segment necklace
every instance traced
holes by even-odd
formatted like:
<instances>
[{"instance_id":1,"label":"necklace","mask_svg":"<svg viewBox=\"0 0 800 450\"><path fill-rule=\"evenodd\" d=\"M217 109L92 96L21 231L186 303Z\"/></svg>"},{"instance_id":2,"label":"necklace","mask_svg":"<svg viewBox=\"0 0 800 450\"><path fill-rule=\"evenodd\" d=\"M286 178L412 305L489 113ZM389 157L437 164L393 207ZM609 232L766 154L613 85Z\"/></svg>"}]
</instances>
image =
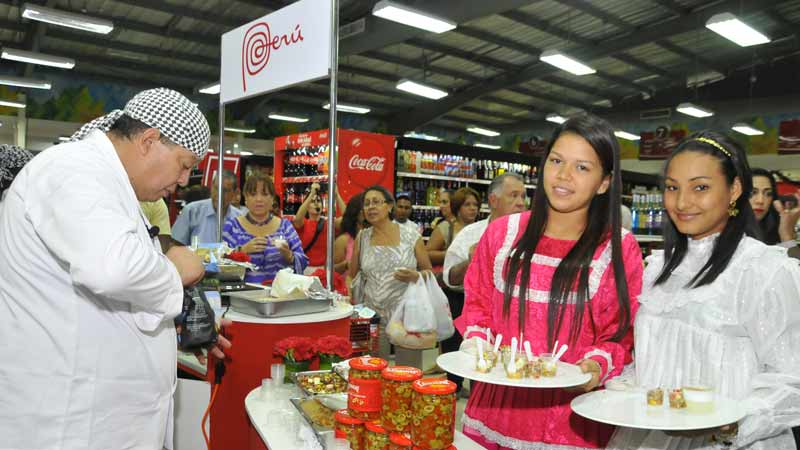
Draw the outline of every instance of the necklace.
<instances>
[{"instance_id":1,"label":"necklace","mask_svg":"<svg viewBox=\"0 0 800 450\"><path fill-rule=\"evenodd\" d=\"M248 222L255 226L263 226L268 224L272 219L272 214L271 212L268 214L266 219L262 221L258 221L252 217L250 213L248 212L245 217L246 218Z\"/></svg>"}]
</instances>

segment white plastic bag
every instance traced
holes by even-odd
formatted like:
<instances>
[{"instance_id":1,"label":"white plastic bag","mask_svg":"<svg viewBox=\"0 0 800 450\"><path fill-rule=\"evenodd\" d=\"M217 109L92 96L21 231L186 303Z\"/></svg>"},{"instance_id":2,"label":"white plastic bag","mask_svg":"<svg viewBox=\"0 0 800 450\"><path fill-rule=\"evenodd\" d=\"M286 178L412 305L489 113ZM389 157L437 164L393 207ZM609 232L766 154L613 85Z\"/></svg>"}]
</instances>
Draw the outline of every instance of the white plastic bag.
<instances>
[{"instance_id":1,"label":"white plastic bag","mask_svg":"<svg viewBox=\"0 0 800 450\"><path fill-rule=\"evenodd\" d=\"M436 320L436 324L435 329L437 333L437 339L440 341L450 338L455 332L452 316L450 309L448 300L445 294L433 276L428 276L426 281L427 293L427 298L433 309L433 316Z\"/></svg>"},{"instance_id":2,"label":"white plastic bag","mask_svg":"<svg viewBox=\"0 0 800 450\"><path fill-rule=\"evenodd\" d=\"M428 298L428 290L425 280L421 277L414 283L409 284L400 302L391 317L386 332L392 344L411 349L422 349L434 347L437 340L435 312Z\"/></svg>"}]
</instances>

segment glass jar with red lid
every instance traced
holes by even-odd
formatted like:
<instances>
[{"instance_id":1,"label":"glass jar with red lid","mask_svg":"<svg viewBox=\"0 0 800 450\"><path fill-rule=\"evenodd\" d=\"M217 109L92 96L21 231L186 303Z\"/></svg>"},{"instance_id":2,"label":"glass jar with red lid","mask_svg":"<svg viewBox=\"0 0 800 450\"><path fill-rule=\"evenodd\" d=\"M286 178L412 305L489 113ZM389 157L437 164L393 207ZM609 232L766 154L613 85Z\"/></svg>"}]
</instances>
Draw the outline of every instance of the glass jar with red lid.
<instances>
[{"instance_id":1,"label":"glass jar with red lid","mask_svg":"<svg viewBox=\"0 0 800 450\"><path fill-rule=\"evenodd\" d=\"M381 422L384 427L392 431L405 432L410 431L412 416L411 406L414 392L411 384L422 377L422 371L417 368L405 366L388 367L382 371L382 405Z\"/></svg>"},{"instance_id":2,"label":"glass jar with red lid","mask_svg":"<svg viewBox=\"0 0 800 450\"><path fill-rule=\"evenodd\" d=\"M375 357L359 357L350 360L348 396L348 410L351 416L367 421L379 420L381 415L381 371L388 366L388 361Z\"/></svg>"},{"instance_id":3,"label":"glass jar with red lid","mask_svg":"<svg viewBox=\"0 0 800 450\"><path fill-rule=\"evenodd\" d=\"M351 416L346 408L338 411L334 415L335 423L335 437L349 441L351 450L364 450L364 437L365 433L364 422L360 419Z\"/></svg>"},{"instance_id":4,"label":"glass jar with red lid","mask_svg":"<svg viewBox=\"0 0 800 450\"><path fill-rule=\"evenodd\" d=\"M392 432L389 436L389 443L388 450L412 450L413 444L409 437L401 433L396 432Z\"/></svg>"},{"instance_id":5,"label":"glass jar with red lid","mask_svg":"<svg viewBox=\"0 0 800 450\"><path fill-rule=\"evenodd\" d=\"M453 443L455 429L456 389L456 384L448 380L436 379L423 379L413 382L414 396L412 402L412 411L413 415L411 433L412 440L416 446L423 450L445 450Z\"/></svg>"},{"instance_id":6,"label":"glass jar with red lid","mask_svg":"<svg viewBox=\"0 0 800 450\"><path fill-rule=\"evenodd\" d=\"M379 422L374 421L372 422L366 422L365 425L366 432L365 439L365 450L387 450L389 443L389 431L384 428Z\"/></svg>"}]
</instances>

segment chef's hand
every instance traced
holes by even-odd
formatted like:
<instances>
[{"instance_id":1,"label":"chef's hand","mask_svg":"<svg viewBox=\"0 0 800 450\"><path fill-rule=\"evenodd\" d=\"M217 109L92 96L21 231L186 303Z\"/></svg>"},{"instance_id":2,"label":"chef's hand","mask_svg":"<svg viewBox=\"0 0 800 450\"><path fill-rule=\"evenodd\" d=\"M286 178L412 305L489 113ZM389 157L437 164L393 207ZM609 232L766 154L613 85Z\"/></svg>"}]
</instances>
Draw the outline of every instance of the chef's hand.
<instances>
[{"instance_id":1,"label":"chef's hand","mask_svg":"<svg viewBox=\"0 0 800 450\"><path fill-rule=\"evenodd\" d=\"M420 273L414 270L403 268L394 271L394 278L399 281L409 283L413 283L417 281L420 277Z\"/></svg>"},{"instance_id":2,"label":"chef's hand","mask_svg":"<svg viewBox=\"0 0 800 450\"><path fill-rule=\"evenodd\" d=\"M583 359L576 364L581 368L583 373L591 373L591 379L583 385L565 389L569 392L578 393L585 393L593 390L600 385L601 366L597 361L590 359Z\"/></svg>"},{"instance_id":3,"label":"chef's hand","mask_svg":"<svg viewBox=\"0 0 800 450\"><path fill-rule=\"evenodd\" d=\"M166 253L167 257L177 269L181 279L182 283L185 287L194 285L202 279L205 273L204 266L201 257L191 251L188 247L180 246L173 246Z\"/></svg>"},{"instance_id":4,"label":"chef's hand","mask_svg":"<svg viewBox=\"0 0 800 450\"><path fill-rule=\"evenodd\" d=\"M285 261L290 264L294 262L294 255L291 249L288 244L286 240L273 240L273 244L277 250L278 250Z\"/></svg>"},{"instance_id":5,"label":"chef's hand","mask_svg":"<svg viewBox=\"0 0 800 450\"><path fill-rule=\"evenodd\" d=\"M738 423L733 423L724 426L704 429L681 431L665 431L665 434L670 436L692 438L716 434L720 434L732 436L738 431Z\"/></svg>"},{"instance_id":6,"label":"chef's hand","mask_svg":"<svg viewBox=\"0 0 800 450\"><path fill-rule=\"evenodd\" d=\"M240 250L245 253L259 253L263 252L267 245L267 239L264 237L256 237L251 240L242 246L241 246Z\"/></svg>"},{"instance_id":7,"label":"chef's hand","mask_svg":"<svg viewBox=\"0 0 800 450\"><path fill-rule=\"evenodd\" d=\"M225 358L224 350L231 348L232 346L231 342L222 334L222 330L233 323L230 319L221 319L221 328L218 335L217 342L205 350L217 359L221 360ZM194 353L197 359L202 365L206 365L207 357L199 350Z\"/></svg>"}]
</instances>

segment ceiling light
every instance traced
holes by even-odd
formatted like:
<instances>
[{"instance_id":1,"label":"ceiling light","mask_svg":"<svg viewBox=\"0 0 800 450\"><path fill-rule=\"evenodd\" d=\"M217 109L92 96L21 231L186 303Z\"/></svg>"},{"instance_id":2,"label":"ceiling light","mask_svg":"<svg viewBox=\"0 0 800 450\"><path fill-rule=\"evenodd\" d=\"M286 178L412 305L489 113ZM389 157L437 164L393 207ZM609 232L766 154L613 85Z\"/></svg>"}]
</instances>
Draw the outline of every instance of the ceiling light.
<instances>
[{"instance_id":1,"label":"ceiling light","mask_svg":"<svg viewBox=\"0 0 800 450\"><path fill-rule=\"evenodd\" d=\"M688 102L686 102L678 105L676 108L677 111L690 116L701 118L713 116L714 112L710 110Z\"/></svg>"},{"instance_id":2,"label":"ceiling light","mask_svg":"<svg viewBox=\"0 0 800 450\"><path fill-rule=\"evenodd\" d=\"M81 14L76 14L42 6L30 3L25 3L23 8L22 17L29 19L86 31L103 34L107 34L113 30L113 22Z\"/></svg>"},{"instance_id":3,"label":"ceiling light","mask_svg":"<svg viewBox=\"0 0 800 450\"><path fill-rule=\"evenodd\" d=\"M26 104L24 103L14 101L6 100L0 100L0 106L4 106L8 107L19 108L21 109L26 107Z\"/></svg>"},{"instance_id":4,"label":"ceiling light","mask_svg":"<svg viewBox=\"0 0 800 450\"><path fill-rule=\"evenodd\" d=\"M620 130L618 130L613 133L619 138L624 139L632 141L636 141L640 140L640 136Z\"/></svg>"},{"instance_id":5,"label":"ceiling light","mask_svg":"<svg viewBox=\"0 0 800 450\"><path fill-rule=\"evenodd\" d=\"M467 130L469 132L486 136L491 137L500 136L498 135L502 134L496 131L472 126L474 127L468 127Z\"/></svg>"},{"instance_id":6,"label":"ceiling light","mask_svg":"<svg viewBox=\"0 0 800 450\"><path fill-rule=\"evenodd\" d=\"M210 84L203 87L198 90L199 93L207 94L212 95L218 95L220 92L221 87L220 82L216 82L211 84Z\"/></svg>"},{"instance_id":7,"label":"ceiling light","mask_svg":"<svg viewBox=\"0 0 800 450\"><path fill-rule=\"evenodd\" d=\"M287 121L291 122L304 123L309 121L309 119L303 117L293 116L277 113L272 113L267 116L271 119Z\"/></svg>"},{"instance_id":8,"label":"ceiling light","mask_svg":"<svg viewBox=\"0 0 800 450\"><path fill-rule=\"evenodd\" d=\"M59 141L63 142L67 142L71 140L71 138L67 136L59 136Z\"/></svg>"},{"instance_id":9,"label":"ceiling light","mask_svg":"<svg viewBox=\"0 0 800 450\"><path fill-rule=\"evenodd\" d=\"M426 134L422 133L408 132L404 134L404 137L420 139L428 140L433 141L440 141L443 139L436 136Z\"/></svg>"},{"instance_id":10,"label":"ceiling light","mask_svg":"<svg viewBox=\"0 0 800 450\"><path fill-rule=\"evenodd\" d=\"M402 79L396 84L396 89L411 93L417 95L436 100L440 99L448 95L447 92L439 89L424 85L407 79Z\"/></svg>"},{"instance_id":11,"label":"ceiling light","mask_svg":"<svg viewBox=\"0 0 800 450\"><path fill-rule=\"evenodd\" d=\"M225 126L224 129L226 131L240 133L251 134L256 132L256 128L242 128Z\"/></svg>"},{"instance_id":12,"label":"ceiling light","mask_svg":"<svg viewBox=\"0 0 800 450\"><path fill-rule=\"evenodd\" d=\"M0 56L3 59L11 60L21 62L56 67L66 69L72 69L75 65L75 61L74 59L50 55L40 53L4 47Z\"/></svg>"},{"instance_id":13,"label":"ceiling light","mask_svg":"<svg viewBox=\"0 0 800 450\"><path fill-rule=\"evenodd\" d=\"M733 130L745 135L752 136L764 135L764 132L745 123L737 123L732 126Z\"/></svg>"},{"instance_id":14,"label":"ceiling light","mask_svg":"<svg viewBox=\"0 0 800 450\"><path fill-rule=\"evenodd\" d=\"M336 108L337 111L359 114L364 114L369 113L371 109L367 107L358 105L342 103L337 103ZM329 110L330 108L330 103L326 102L323 106L324 109Z\"/></svg>"},{"instance_id":15,"label":"ceiling light","mask_svg":"<svg viewBox=\"0 0 800 450\"><path fill-rule=\"evenodd\" d=\"M435 33L442 33L456 28L457 24L453 22L390 0L381 0L373 6L372 14L378 17Z\"/></svg>"},{"instance_id":16,"label":"ceiling light","mask_svg":"<svg viewBox=\"0 0 800 450\"><path fill-rule=\"evenodd\" d=\"M251 156L254 154L251 152L245 151L241 151L240 150L239 155L244 156Z\"/></svg>"},{"instance_id":17,"label":"ceiling light","mask_svg":"<svg viewBox=\"0 0 800 450\"><path fill-rule=\"evenodd\" d=\"M48 82L43 80L29 78L25 78L13 76L0 76L0 84L21 87L25 88L44 89L51 89L52 85Z\"/></svg>"},{"instance_id":18,"label":"ceiling light","mask_svg":"<svg viewBox=\"0 0 800 450\"><path fill-rule=\"evenodd\" d=\"M740 20L733 14L727 12L713 15L706 23L706 27L711 30L742 47L751 46L770 42L769 38Z\"/></svg>"},{"instance_id":19,"label":"ceiling light","mask_svg":"<svg viewBox=\"0 0 800 450\"><path fill-rule=\"evenodd\" d=\"M567 118L564 117L558 114L552 113L546 116L545 120L551 122L558 124L561 124L567 121Z\"/></svg>"},{"instance_id":20,"label":"ceiling light","mask_svg":"<svg viewBox=\"0 0 800 450\"><path fill-rule=\"evenodd\" d=\"M482 143L475 143L474 146L477 147L492 149L499 149L502 147L499 145L488 144Z\"/></svg>"},{"instance_id":21,"label":"ceiling light","mask_svg":"<svg viewBox=\"0 0 800 450\"><path fill-rule=\"evenodd\" d=\"M239 144L238 143L234 143L233 146L234 149L238 149L239 148Z\"/></svg>"},{"instance_id":22,"label":"ceiling light","mask_svg":"<svg viewBox=\"0 0 800 450\"><path fill-rule=\"evenodd\" d=\"M540 60L578 76L596 73L596 70L565 54L557 50L545 50L540 56Z\"/></svg>"}]
</instances>

